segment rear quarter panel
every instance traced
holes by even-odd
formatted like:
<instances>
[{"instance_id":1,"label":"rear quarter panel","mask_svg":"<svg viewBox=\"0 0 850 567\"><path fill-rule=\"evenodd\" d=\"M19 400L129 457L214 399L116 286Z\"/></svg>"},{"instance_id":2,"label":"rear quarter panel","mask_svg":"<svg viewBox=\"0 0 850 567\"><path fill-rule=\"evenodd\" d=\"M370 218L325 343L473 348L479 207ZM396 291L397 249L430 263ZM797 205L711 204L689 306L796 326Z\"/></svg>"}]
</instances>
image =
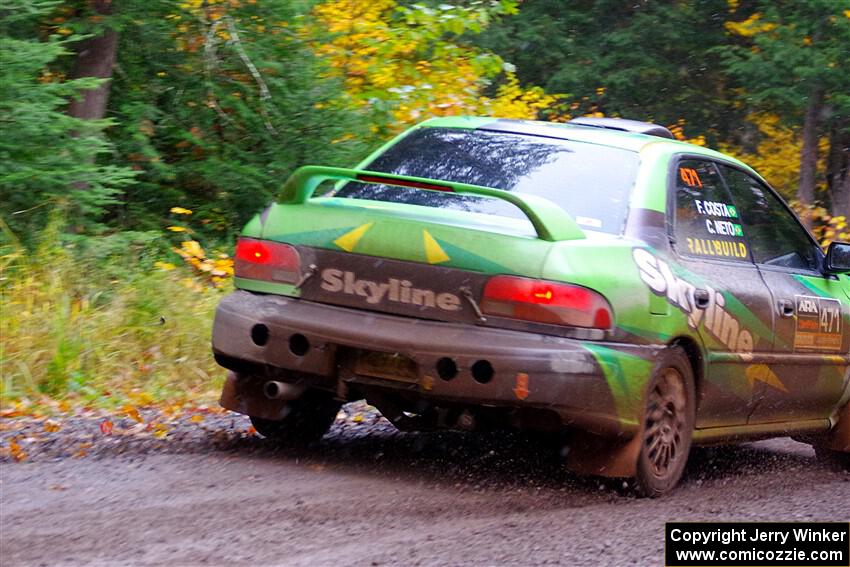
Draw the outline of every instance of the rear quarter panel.
<instances>
[{"instance_id":1,"label":"rear quarter panel","mask_svg":"<svg viewBox=\"0 0 850 567\"><path fill-rule=\"evenodd\" d=\"M609 345L586 343L585 347L593 354L605 374L619 416L623 421L637 422L642 413L646 387L652 372L656 354L675 337L688 336L700 341L688 325L687 318L682 312L670 308L665 299L654 294L642 281L633 255L636 248L646 248L645 244L627 239L606 236L579 241L562 242L555 245L544 267L543 278L552 280L572 282L597 291L607 298L614 312L614 328Z\"/></svg>"}]
</instances>

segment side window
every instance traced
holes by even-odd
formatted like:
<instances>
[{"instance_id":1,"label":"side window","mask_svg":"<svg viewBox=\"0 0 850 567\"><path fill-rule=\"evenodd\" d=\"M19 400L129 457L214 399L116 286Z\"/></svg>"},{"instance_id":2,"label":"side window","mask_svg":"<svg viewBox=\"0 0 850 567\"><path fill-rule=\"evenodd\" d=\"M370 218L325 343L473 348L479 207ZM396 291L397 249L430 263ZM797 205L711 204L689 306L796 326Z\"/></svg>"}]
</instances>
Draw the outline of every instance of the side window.
<instances>
[{"instance_id":1,"label":"side window","mask_svg":"<svg viewBox=\"0 0 850 567\"><path fill-rule=\"evenodd\" d=\"M743 224L749 240L755 262L760 264L808 270L817 270L819 266L817 247L801 225L774 194L758 180L739 170L721 164L721 171L740 210Z\"/></svg>"},{"instance_id":2,"label":"side window","mask_svg":"<svg viewBox=\"0 0 850 567\"><path fill-rule=\"evenodd\" d=\"M676 178L676 190L675 201L676 205L674 229L676 251L683 255L743 262L750 262L750 256L743 229L740 223L738 210L732 202L715 165L711 162L692 159L681 160L675 170Z\"/></svg>"}]
</instances>

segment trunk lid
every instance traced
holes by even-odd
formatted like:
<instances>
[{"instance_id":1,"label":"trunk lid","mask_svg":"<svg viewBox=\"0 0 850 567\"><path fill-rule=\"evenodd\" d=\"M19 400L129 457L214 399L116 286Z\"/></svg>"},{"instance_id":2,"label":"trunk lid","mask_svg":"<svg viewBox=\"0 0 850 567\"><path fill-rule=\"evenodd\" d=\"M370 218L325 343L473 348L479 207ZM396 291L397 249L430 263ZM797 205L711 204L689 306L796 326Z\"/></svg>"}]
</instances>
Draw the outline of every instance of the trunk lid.
<instances>
[{"instance_id":1,"label":"trunk lid","mask_svg":"<svg viewBox=\"0 0 850 567\"><path fill-rule=\"evenodd\" d=\"M468 297L479 298L486 280L492 275L503 274L540 278L549 254L558 241L586 238L584 234L565 212L548 200L493 189L425 179L331 168L302 168L286 183L281 203L273 204L247 227L245 235L295 245L300 252L302 272L313 271L300 287L275 290L266 287L256 290L295 295L314 301L439 320L475 322L478 318L474 304ZM520 208L529 221L470 212L407 204L332 197L310 198L322 179L368 182L422 188L431 184L459 193L481 195L506 200ZM238 287L252 288L237 281Z\"/></svg>"},{"instance_id":2,"label":"trunk lid","mask_svg":"<svg viewBox=\"0 0 850 567\"><path fill-rule=\"evenodd\" d=\"M260 217L261 237L293 244L490 273L524 274L532 277L539 274L552 242L585 238L585 234L568 214L555 204L541 197L460 183L373 172L313 166L305 166L296 171L284 185L280 203L271 206ZM528 221L469 212L408 204L332 197L313 199L313 194L321 182L330 181L349 181L396 187L400 191L410 188L497 199L507 202L521 210Z\"/></svg>"},{"instance_id":3,"label":"trunk lid","mask_svg":"<svg viewBox=\"0 0 850 567\"><path fill-rule=\"evenodd\" d=\"M500 226L478 218L485 216L409 205L358 201L350 199L318 199L303 205L272 205L264 215L267 219L262 225L261 238L328 250L487 273L523 274L532 277L539 275L552 243L537 238L521 223L508 219Z\"/></svg>"}]
</instances>

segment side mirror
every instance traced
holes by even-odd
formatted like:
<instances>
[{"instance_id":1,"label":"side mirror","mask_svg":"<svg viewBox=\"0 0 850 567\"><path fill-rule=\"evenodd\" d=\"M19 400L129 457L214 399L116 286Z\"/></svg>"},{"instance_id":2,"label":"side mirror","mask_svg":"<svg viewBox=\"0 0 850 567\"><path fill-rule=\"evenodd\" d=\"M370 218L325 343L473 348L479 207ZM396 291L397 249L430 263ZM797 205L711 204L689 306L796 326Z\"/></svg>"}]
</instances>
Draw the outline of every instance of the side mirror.
<instances>
[{"instance_id":1,"label":"side mirror","mask_svg":"<svg viewBox=\"0 0 850 567\"><path fill-rule=\"evenodd\" d=\"M826 268L829 273L846 273L850 272L850 243L838 242L831 242L828 248L826 258Z\"/></svg>"}]
</instances>

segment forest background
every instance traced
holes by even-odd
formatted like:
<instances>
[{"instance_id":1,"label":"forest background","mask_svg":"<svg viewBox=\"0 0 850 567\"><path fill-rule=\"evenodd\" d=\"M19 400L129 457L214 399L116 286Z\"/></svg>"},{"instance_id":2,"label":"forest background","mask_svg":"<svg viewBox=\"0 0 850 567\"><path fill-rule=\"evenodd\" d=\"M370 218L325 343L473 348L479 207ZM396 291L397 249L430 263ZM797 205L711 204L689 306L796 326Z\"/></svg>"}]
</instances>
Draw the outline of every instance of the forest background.
<instances>
[{"instance_id":1,"label":"forest background","mask_svg":"<svg viewBox=\"0 0 850 567\"><path fill-rule=\"evenodd\" d=\"M307 163L351 166L394 134L427 117L464 114L561 121L584 115L628 117L667 125L678 138L720 149L749 162L795 206L823 244L850 236L850 4L845 0L469 0L457 2L389 0L5 0L0 10L0 390L6 414L37 406L137 404L211 398L223 377L208 349L214 306L230 286L233 238L247 219L269 201L292 170Z\"/></svg>"}]
</instances>

